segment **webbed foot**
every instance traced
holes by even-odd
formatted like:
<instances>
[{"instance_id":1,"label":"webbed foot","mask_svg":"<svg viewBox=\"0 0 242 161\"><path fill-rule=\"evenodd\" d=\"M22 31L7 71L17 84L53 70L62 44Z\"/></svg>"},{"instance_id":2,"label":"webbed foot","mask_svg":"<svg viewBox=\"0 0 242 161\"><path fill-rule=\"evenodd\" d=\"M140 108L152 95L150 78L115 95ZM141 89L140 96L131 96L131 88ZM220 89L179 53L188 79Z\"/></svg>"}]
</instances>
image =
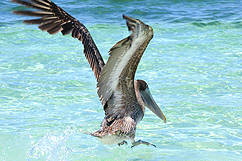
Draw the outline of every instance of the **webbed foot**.
<instances>
[{"instance_id":1,"label":"webbed foot","mask_svg":"<svg viewBox=\"0 0 242 161\"><path fill-rule=\"evenodd\" d=\"M117 144L120 146L126 144L128 144L127 141L124 140L123 142Z\"/></svg>"},{"instance_id":2,"label":"webbed foot","mask_svg":"<svg viewBox=\"0 0 242 161\"><path fill-rule=\"evenodd\" d=\"M155 147L157 146L153 144L145 141L139 140L137 141L132 143L131 149L132 148L135 146L137 146L141 144L144 144L148 146L151 145Z\"/></svg>"}]
</instances>

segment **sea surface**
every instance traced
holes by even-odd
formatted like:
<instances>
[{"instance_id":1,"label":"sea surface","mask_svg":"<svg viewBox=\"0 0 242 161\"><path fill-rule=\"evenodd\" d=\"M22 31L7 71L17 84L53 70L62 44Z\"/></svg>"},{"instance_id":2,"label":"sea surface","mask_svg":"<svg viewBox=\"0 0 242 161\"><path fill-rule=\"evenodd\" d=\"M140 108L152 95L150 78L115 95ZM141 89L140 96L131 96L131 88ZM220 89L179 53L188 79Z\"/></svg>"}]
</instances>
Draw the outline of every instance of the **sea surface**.
<instances>
[{"instance_id":1,"label":"sea surface","mask_svg":"<svg viewBox=\"0 0 242 161\"><path fill-rule=\"evenodd\" d=\"M114 145L105 145L86 133L99 130L104 113L96 91L96 81L93 73L83 53L83 47L81 43L69 35L65 36L61 34L51 35L38 29L37 25L29 25L23 24L22 20L30 18L12 14L11 11L25 8L6 0L1 0L0 5L0 146L0 161L45 160L55 161L84 160L114 160L141 161L145 160L156 161L164 160L169 161L237 161L242 159L242 0L212 0L188 0L182 1L174 0L170 1L164 0L121 0L54 0L54 2L80 21L88 28L100 51L105 61L107 61L109 49L117 42L130 34L122 17L123 14L139 19L148 24L154 29L154 36L142 58L135 77L146 81L155 100L167 118L166 124L148 109L142 121L138 124L136 132L136 140L141 139L153 143L156 147L142 145L132 148L130 143L122 146Z\"/></svg>"}]
</instances>

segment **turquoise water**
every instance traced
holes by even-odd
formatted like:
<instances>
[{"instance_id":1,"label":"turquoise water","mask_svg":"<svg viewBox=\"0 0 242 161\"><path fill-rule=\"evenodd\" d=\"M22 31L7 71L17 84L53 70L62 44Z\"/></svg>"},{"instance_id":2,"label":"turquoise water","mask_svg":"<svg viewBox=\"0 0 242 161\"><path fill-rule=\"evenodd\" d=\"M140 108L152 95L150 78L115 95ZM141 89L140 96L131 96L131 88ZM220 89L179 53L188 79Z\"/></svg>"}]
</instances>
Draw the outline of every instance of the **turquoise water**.
<instances>
[{"instance_id":1,"label":"turquoise water","mask_svg":"<svg viewBox=\"0 0 242 161\"><path fill-rule=\"evenodd\" d=\"M242 31L242 1L191 1L160 1L156 0L140 1L123 0L122 2L114 0L91 1L65 0L55 0L56 3L87 26L105 60L107 60L109 49L118 41L129 35L122 14L128 15L140 19L154 28L155 34L140 63L137 71L136 78L146 80L155 100L166 116L168 120L166 124L147 109L144 118L137 127L136 139L142 139L155 144L157 148L142 145L131 149L131 144L122 146L107 146L85 133L97 131L104 116L101 104L96 93L96 80L82 52L83 49L81 43L71 37L58 34L53 36L41 31L34 25L26 25L22 23L23 17L11 14L12 9L23 9L17 5L4 0L0 4L0 51L1 55L0 60L0 160L12 161L17 160L147 160L160 160L220 160L240 160L242 155Z\"/></svg>"}]
</instances>

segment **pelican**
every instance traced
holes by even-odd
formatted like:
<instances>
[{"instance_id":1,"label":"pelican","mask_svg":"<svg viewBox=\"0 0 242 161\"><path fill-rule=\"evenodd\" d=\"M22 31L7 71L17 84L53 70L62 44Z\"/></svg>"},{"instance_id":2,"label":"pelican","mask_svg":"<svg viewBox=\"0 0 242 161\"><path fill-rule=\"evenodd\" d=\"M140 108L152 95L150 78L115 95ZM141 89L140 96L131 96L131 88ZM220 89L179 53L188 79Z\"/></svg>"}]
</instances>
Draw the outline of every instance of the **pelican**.
<instances>
[{"instance_id":1,"label":"pelican","mask_svg":"<svg viewBox=\"0 0 242 161\"><path fill-rule=\"evenodd\" d=\"M129 31L131 31L131 35L115 44L109 51L110 55L106 64L105 63L100 53L89 32L85 26L54 3L49 0L33 0L29 1L19 0L11 0L11 1L25 6L31 8L37 9L39 11L18 10L13 12L14 14L41 17L37 19L25 20L22 22L29 24L38 24L40 29L47 32L52 35L61 32L64 36L71 33L73 38L76 38L81 41L84 47L83 51L93 71L97 81L97 92L105 112L105 116L101 124L101 129L91 134L106 145L116 144L120 145L127 144L127 140L131 141L133 147L142 144L155 146L154 144L141 140L135 141L136 126L143 118L145 111L145 106L147 107L162 120L166 123L166 118L154 100L149 90L147 83L143 80L134 80L136 71L141 58L146 48L153 36L153 29L141 21L125 15L122 16L126 21L127 26Z\"/></svg>"}]
</instances>

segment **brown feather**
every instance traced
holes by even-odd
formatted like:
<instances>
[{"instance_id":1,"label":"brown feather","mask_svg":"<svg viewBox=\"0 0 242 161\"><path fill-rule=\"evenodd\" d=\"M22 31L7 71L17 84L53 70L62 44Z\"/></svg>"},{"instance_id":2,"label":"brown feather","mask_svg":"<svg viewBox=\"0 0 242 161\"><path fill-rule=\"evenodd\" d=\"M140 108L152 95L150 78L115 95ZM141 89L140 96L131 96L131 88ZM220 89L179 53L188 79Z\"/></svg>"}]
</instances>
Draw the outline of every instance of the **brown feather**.
<instances>
[{"instance_id":1,"label":"brown feather","mask_svg":"<svg viewBox=\"0 0 242 161\"><path fill-rule=\"evenodd\" d=\"M56 21L50 21L46 23L41 24L38 26L41 30L46 31L53 28L57 26L60 26L63 22L60 20Z\"/></svg>"},{"instance_id":2,"label":"brown feather","mask_svg":"<svg viewBox=\"0 0 242 161\"><path fill-rule=\"evenodd\" d=\"M52 35L59 33L62 29L62 27L58 25L52 28L47 30L48 33Z\"/></svg>"},{"instance_id":3,"label":"brown feather","mask_svg":"<svg viewBox=\"0 0 242 161\"><path fill-rule=\"evenodd\" d=\"M39 0L32 0L30 1L37 3L35 4L39 4L47 7L50 6L51 2L52 1Z\"/></svg>"},{"instance_id":4,"label":"brown feather","mask_svg":"<svg viewBox=\"0 0 242 161\"><path fill-rule=\"evenodd\" d=\"M19 0L11 0L12 2L17 3L18 3L27 7L28 7L41 10L49 10L50 8L46 6L41 4L31 3L25 1Z\"/></svg>"},{"instance_id":5,"label":"brown feather","mask_svg":"<svg viewBox=\"0 0 242 161\"><path fill-rule=\"evenodd\" d=\"M44 16L48 17L49 16L53 16L53 13L52 12L48 12L36 11L13 11L13 13L20 15L35 16L40 17L44 17Z\"/></svg>"},{"instance_id":6,"label":"brown feather","mask_svg":"<svg viewBox=\"0 0 242 161\"><path fill-rule=\"evenodd\" d=\"M34 16L41 17L43 18L38 19L28 20L24 20L24 23L31 24L39 24L39 28L44 31L46 31L50 34L55 34L61 31L63 35L66 35L72 33L72 37L77 39L81 41L84 47L84 53L94 73L97 81L101 73L101 71L105 64L100 53L93 40L89 32L85 26L54 3L49 0L31 0L31 2L29 2L22 0L10 0L13 2L23 5L27 7L37 9L41 11L13 11L13 13L21 15Z\"/></svg>"},{"instance_id":7,"label":"brown feather","mask_svg":"<svg viewBox=\"0 0 242 161\"><path fill-rule=\"evenodd\" d=\"M41 18L39 19L26 20L22 21L27 24L39 24L43 22L43 19Z\"/></svg>"}]
</instances>

